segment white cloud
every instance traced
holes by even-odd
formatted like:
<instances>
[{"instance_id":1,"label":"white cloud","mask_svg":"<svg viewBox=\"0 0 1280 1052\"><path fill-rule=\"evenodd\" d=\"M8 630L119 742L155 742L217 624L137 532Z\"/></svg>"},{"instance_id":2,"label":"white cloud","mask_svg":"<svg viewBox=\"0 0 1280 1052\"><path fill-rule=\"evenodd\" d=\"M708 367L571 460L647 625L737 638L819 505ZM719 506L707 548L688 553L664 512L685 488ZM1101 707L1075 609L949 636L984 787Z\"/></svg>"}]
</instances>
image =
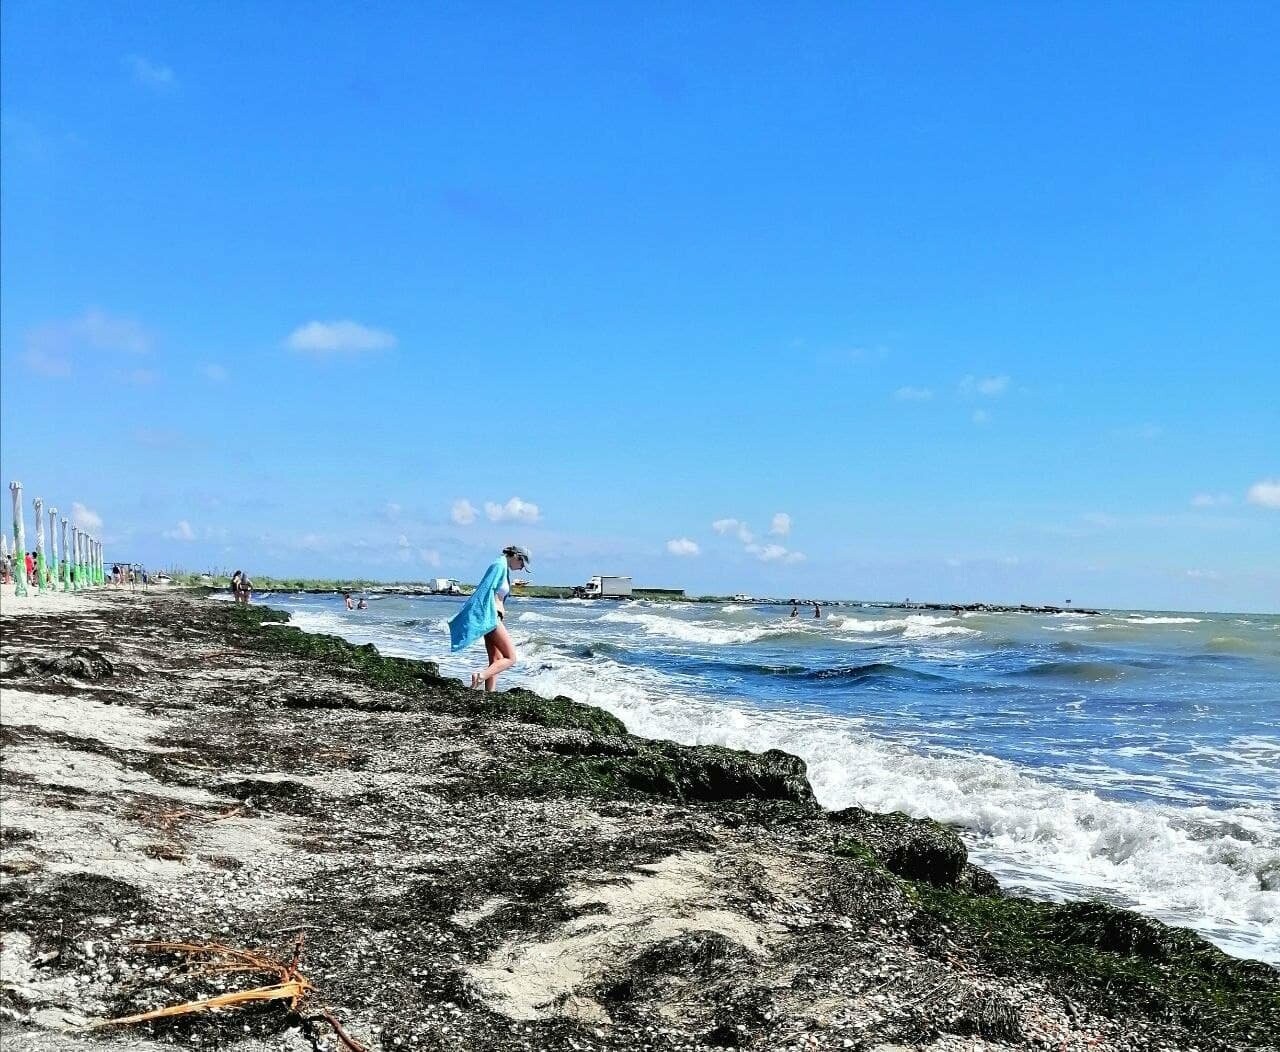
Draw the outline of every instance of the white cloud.
<instances>
[{"instance_id":1,"label":"white cloud","mask_svg":"<svg viewBox=\"0 0 1280 1052\"><path fill-rule=\"evenodd\" d=\"M458 525L471 525L477 517L477 510L468 499L458 499L453 502L451 510L451 521Z\"/></svg>"},{"instance_id":2,"label":"white cloud","mask_svg":"<svg viewBox=\"0 0 1280 1052\"><path fill-rule=\"evenodd\" d=\"M1187 577L1195 579L1212 580L1219 580L1221 576L1217 571L1197 569L1189 569L1185 571Z\"/></svg>"},{"instance_id":3,"label":"white cloud","mask_svg":"<svg viewBox=\"0 0 1280 1052\"><path fill-rule=\"evenodd\" d=\"M792 521L790 515L784 512L779 512L773 516L770 529L770 534L777 536L785 536L790 533L792 526Z\"/></svg>"},{"instance_id":4,"label":"white cloud","mask_svg":"<svg viewBox=\"0 0 1280 1052\"><path fill-rule=\"evenodd\" d=\"M176 86L176 76L171 68L160 64L154 63L140 55L128 55L125 60L126 66L132 74L135 82L157 91L167 91Z\"/></svg>"},{"instance_id":5,"label":"white cloud","mask_svg":"<svg viewBox=\"0 0 1280 1052\"><path fill-rule=\"evenodd\" d=\"M1227 494L1220 494L1200 493L1193 496L1190 503L1194 507L1212 507L1229 505L1233 502L1233 498Z\"/></svg>"},{"instance_id":6,"label":"white cloud","mask_svg":"<svg viewBox=\"0 0 1280 1052\"><path fill-rule=\"evenodd\" d=\"M934 395L933 390L929 388L910 386L904 386L897 389L894 393L895 399L902 401L924 401L931 400Z\"/></svg>"},{"instance_id":7,"label":"white cloud","mask_svg":"<svg viewBox=\"0 0 1280 1052\"><path fill-rule=\"evenodd\" d=\"M974 424L981 425L989 424L991 418L989 413L985 410L979 409L973 412L971 418Z\"/></svg>"},{"instance_id":8,"label":"white cloud","mask_svg":"<svg viewBox=\"0 0 1280 1052\"><path fill-rule=\"evenodd\" d=\"M393 501L389 501L385 503L383 510L383 516L389 521L395 521L399 519L402 510L401 505Z\"/></svg>"},{"instance_id":9,"label":"white cloud","mask_svg":"<svg viewBox=\"0 0 1280 1052\"><path fill-rule=\"evenodd\" d=\"M802 553L790 550L779 544L769 544L765 545L747 544L744 549L748 554L752 554L762 562L781 562L792 564L805 560L806 556Z\"/></svg>"},{"instance_id":10,"label":"white cloud","mask_svg":"<svg viewBox=\"0 0 1280 1052\"><path fill-rule=\"evenodd\" d=\"M429 566L437 568L441 565L442 560L439 551L432 549L419 549L419 556L423 563Z\"/></svg>"},{"instance_id":11,"label":"white cloud","mask_svg":"<svg viewBox=\"0 0 1280 1052\"><path fill-rule=\"evenodd\" d=\"M168 539L188 542L193 541L197 538L195 532L187 520L180 520L174 529L164 531L163 536Z\"/></svg>"},{"instance_id":12,"label":"white cloud","mask_svg":"<svg viewBox=\"0 0 1280 1052\"><path fill-rule=\"evenodd\" d=\"M1268 479L1259 481L1249 488L1247 495L1248 503L1271 508L1280 508L1280 479Z\"/></svg>"},{"instance_id":13,"label":"white cloud","mask_svg":"<svg viewBox=\"0 0 1280 1052\"><path fill-rule=\"evenodd\" d=\"M515 521L527 523L536 523L541 515L538 505L523 500L513 495L504 505L493 502L485 502L485 512L490 521L494 522Z\"/></svg>"},{"instance_id":14,"label":"white cloud","mask_svg":"<svg viewBox=\"0 0 1280 1052\"><path fill-rule=\"evenodd\" d=\"M71 516L72 522L79 530L91 532L101 530L103 525L103 520L98 514L79 502L72 503Z\"/></svg>"},{"instance_id":15,"label":"white cloud","mask_svg":"<svg viewBox=\"0 0 1280 1052\"><path fill-rule=\"evenodd\" d=\"M740 542L747 545L754 541L754 535L748 524L735 518L722 518L713 522L712 527L714 531L721 535L735 534Z\"/></svg>"},{"instance_id":16,"label":"white cloud","mask_svg":"<svg viewBox=\"0 0 1280 1052\"><path fill-rule=\"evenodd\" d=\"M397 547L403 549L407 549L411 546L408 537L404 534L400 534L397 539Z\"/></svg>"},{"instance_id":17,"label":"white cloud","mask_svg":"<svg viewBox=\"0 0 1280 1052\"><path fill-rule=\"evenodd\" d=\"M960 384L960 390L962 394L969 395L977 394L985 397L997 397L1005 393L1009 387L1011 381L1008 375L1000 375L981 378L970 375L963 378Z\"/></svg>"},{"instance_id":18,"label":"white cloud","mask_svg":"<svg viewBox=\"0 0 1280 1052\"><path fill-rule=\"evenodd\" d=\"M25 334L24 362L33 372L50 377L64 377L72 374L72 359L75 355L94 351L145 356L153 346L152 336L136 321L111 316L92 308L79 318L42 324L29 329Z\"/></svg>"},{"instance_id":19,"label":"white cloud","mask_svg":"<svg viewBox=\"0 0 1280 1052\"><path fill-rule=\"evenodd\" d=\"M224 383L228 378L229 374L224 366L214 363L207 363L200 367L199 372L204 378L214 383Z\"/></svg>"},{"instance_id":20,"label":"white cloud","mask_svg":"<svg viewBox=\"0 0 1280 1052\"><path fill-rule=\"evenodd\" d=\"M358 354L391 348L397 344L396 337L390 332L366 326L350 320L327 322L311 321L295 329L284 342L291 350L322 356L332 354Z\"/></svg>"},{"instance_id":21,"label":"white cloud","mask_svg":"<svg viewBox=\"0 0 1280 1052\"><path fill-rule=\"evenodd\" d=\"M681 538L669 540L666 544L666 548L669 553L678 556L696 556L700 554L700 549L697 543L687 538Z\"/></svg>"}]
</instances>

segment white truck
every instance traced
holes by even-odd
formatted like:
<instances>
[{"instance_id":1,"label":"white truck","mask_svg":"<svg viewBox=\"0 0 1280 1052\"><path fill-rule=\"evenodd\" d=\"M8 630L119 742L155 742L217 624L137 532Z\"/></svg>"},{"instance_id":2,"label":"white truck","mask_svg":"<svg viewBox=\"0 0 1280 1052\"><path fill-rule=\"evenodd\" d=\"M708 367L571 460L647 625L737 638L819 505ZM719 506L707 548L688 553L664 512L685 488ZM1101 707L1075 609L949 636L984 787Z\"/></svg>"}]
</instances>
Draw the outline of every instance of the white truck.
<instances>
[{"instance_id":1,"label":"white truck","mask_svg":"<svg viewBox=\"0 0 1280 1052\"><path fill-rule=\"evenodd\" d=\"M455 595L461 595L462 591L458 582L454 579L438 578L428 580L428 587L430 591L436 594Z\"/></svg>"},{"instance_id":2,"label":"white truck","mask_svg":"<svg viewBox=\"0 0 1280 1052\"><path fill-rule=\"evenodd\" d=\"M627 576L609 576L595 575L586 584L574 587L574 596L578 598L611 598L615 599L628 598L632 595L632 578Z\"/></svg>"}]
</instances>

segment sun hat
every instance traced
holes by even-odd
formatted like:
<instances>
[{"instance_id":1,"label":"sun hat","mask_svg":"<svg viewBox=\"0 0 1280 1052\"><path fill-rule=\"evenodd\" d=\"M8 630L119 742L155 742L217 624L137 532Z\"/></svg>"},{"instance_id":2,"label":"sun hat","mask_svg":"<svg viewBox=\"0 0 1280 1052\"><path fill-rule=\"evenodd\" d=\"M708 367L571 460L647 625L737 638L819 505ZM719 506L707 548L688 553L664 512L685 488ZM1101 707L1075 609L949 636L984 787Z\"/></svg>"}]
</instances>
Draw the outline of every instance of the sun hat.
<instances>
[{"instance_id":1,"label":"sun hat","mask_svg":"<svg viewBox=\"0 0 1280 1052\"><path fill-rule=\"evenodd\" d=\"M520 556L523 560L525 565L525 569L528 571L531 563L531 556L529 551L526 547L519 545L512 545L504 548L504 554Z\"/></svg>"}]
</instances>

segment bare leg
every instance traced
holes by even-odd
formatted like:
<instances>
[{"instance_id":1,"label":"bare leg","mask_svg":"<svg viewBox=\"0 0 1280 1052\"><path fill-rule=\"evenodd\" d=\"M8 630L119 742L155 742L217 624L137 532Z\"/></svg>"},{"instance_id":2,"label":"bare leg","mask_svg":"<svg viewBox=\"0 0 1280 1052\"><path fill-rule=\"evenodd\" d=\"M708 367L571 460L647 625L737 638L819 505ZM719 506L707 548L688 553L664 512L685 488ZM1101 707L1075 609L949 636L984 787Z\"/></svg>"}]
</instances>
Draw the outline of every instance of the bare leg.
<instances>
[{"instance_id":1,"label":"bare leg","mask_svg":"<svg viewBox=\"0 0 1280 1052\"><path fill-rule=\"evenodd\" d=\"M494 638L494 633L490 633L484 637L484 641L487 653L488 664L486 670L499 656ZM480 689L484 682L484 674L480 672L472 674L471 681L471 685L472 689ZM493 689L486 686L485 689Z\"/></svg>"},{"instance_id":2,"label":"bare leg","mask_svg":"<svg viewBox=\"0 0 1280 1052\"><path fill-rule=\"evenodd\" d=\"M495 691L497 676L515 664L517 657L511 638L504 625L499 622L499 626L485 636L486 645L492 658L490 664L475 677L484 682L486 691Z\"/></svg>"}]
</instances>

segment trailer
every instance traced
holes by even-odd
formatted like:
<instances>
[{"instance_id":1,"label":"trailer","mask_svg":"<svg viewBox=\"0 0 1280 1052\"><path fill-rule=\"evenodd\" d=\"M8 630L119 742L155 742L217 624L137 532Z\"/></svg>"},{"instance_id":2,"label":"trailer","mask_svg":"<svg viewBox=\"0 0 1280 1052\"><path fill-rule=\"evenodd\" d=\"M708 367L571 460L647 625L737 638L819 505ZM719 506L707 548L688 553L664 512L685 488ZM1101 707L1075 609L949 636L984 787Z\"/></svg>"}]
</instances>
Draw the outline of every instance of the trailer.
<instances>
[{"instance_id":1,"label":"trailer","mask_svg":"<svg viewBox=\"0 0 1280 1052\"><path fill-rule=\"evenodd\" d=\"M630 598L632 594L632 578L628 576L595 575L584 585L574 587L574 596L578 598L598 598L615 599Z\"/></svg>"},{"instance_id":2,"label":"trailer","mask_svg":"<svg viewBox=\"0 0 1280 1052\"><path fill-rule=\"evenodd\" d=\"M428 587L431 592L435 594L454 595L459 595L463 594L459 582L453 579L441 578L435 578L428 581Z\"/></svg>"}]
</instances>

